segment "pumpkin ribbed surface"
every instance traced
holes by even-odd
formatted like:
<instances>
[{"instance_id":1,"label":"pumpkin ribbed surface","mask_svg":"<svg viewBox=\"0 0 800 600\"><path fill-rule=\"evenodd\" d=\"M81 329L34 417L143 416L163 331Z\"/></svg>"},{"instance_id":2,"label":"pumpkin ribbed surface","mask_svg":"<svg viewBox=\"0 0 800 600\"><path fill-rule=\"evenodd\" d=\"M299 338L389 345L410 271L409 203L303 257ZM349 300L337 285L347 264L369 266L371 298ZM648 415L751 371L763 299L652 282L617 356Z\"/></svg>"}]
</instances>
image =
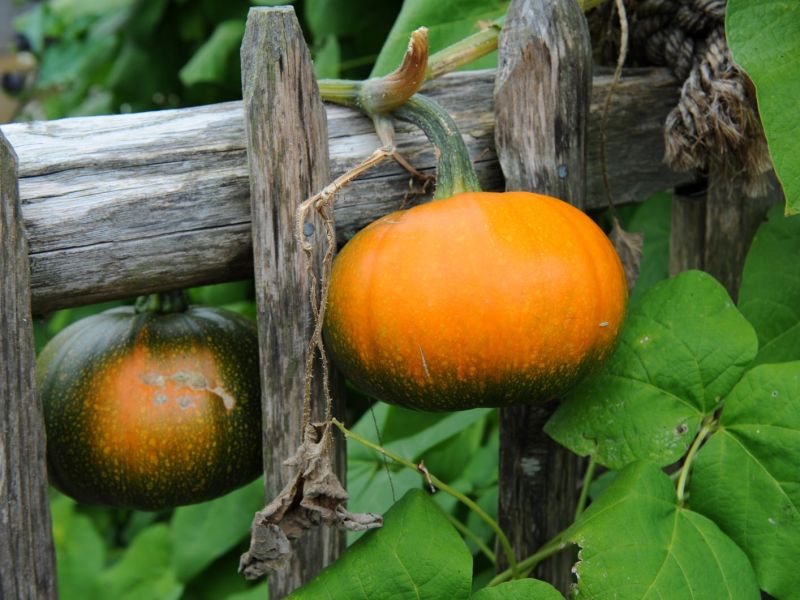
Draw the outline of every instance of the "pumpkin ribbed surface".
<instances>
[{"instance_id":1,"label":"pumpkin ribbed surface","mask_svg":"<svg viewBox=\"0 0 800 600\"><path fill-rule=\"evenodd\" d=\"M44 409L47 438L47 459L51 483L80 502L152 510L212 499L252 480L261 472L261 425L257 338L253 324L232 312L194 306L183 312L166 314L136 313L130 306L107 311L77 322L59 333L43 350L37 362L37 378Z\"/></svg>"},{"instance_id":2,"label":"pumpkin ribbed surface","mask_svg":"<svg viewBox=\"0 0 800 600\"><path fill-rule=\"evenodd\" d=\"M496 193L470 192L387 215L362 230L348 242L334 262L325 323L325 343L338 366L355 385L383 400L425 410L449 410L545 401L562 394L611 353L622 323L628 293L620 260L605 234L584 213L555 198L523 192Z\"/></svg>"}]
</instances>

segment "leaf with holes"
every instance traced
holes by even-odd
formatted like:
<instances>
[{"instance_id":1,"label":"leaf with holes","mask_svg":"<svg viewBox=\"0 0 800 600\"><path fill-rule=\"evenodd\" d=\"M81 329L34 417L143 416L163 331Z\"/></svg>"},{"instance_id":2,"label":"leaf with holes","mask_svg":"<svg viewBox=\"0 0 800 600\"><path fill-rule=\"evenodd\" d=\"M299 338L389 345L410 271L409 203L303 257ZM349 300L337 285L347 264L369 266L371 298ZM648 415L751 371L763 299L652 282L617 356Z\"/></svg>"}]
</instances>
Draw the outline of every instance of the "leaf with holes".
<instances>
[{"instance_id":1,"label":"leaf with holes","mask_svg":"<svg viewBox=\"0 0 800 600\"><path fill-rule=\"evenodd\" d=\"M580 384L559 407L544 429L549 435L578 454L594 454L600 463L616 469L636 460L647 460L662 465L670 464L682 456L694 437L704 416L712 413L742 375L757 352L757 339L752 327L737 310L724 288L710 276L698 271L690 271L654 285L630 311L617 350L597 374Z\"/></svg>"},{"instance_id":2,"label":"leaf with holes","mask_svg":"<svg viewBox=\"0 0 800 600\"><path fill-rule=\"evenodd\" d=\"M624 468L601 496L567 531L565 537L581 547L575 571L578 578L577 597L641 600L668 598L758 600L760 596L753 569L743 551L709 519L697 513L677 505L675 491L669 477L651 463L637 462Z\"/></svg>"},{"instance_id":3,"label":"leaf with holes","mask_svg":"<svg viewBox=\"0 0 800 600\"><path fill-rule=\"evenodd\" d=\"M800 3L795 0L729 0L726 14L726 33L733 57L746 71L755 84L760 117L763 123L772 161L785 193L787 214L800 214L800 122L797 118L797 99L800 95Z\"/></svg>"},{"instance_id":4,"label":"leaf with holes","mask_svg":"<svg viewBox=\"0 0 800 600\"><path fill-rule=\"evenodd\" d=\"M689 501L692 508L714 520L750 557L762 588L777 598L800 598L800 572L797 568L797 560L800 555L800 432L800 361L781 364L758 366L746 374L727 399L720 420L720 428L698 452L689 488Z\"/></svg>"},{"instance_id":5,"label":"leaf with holes","mask_svg":"<svg viewBox=\"0 0 800 600\"><path fill-rule=\"evenodd\" d=\"M755 328L759 339L759 352L755 362L760 363L783 362L800 359L800 262L786 258L800 255L800 216L784 217L780 208L776 205L768 214L768 220L759 227L746 258L739 298L739 309Z\"/></svg>"},{"instance_id":6,"label":"leaf with holes","mask_svg":"<svg viewBox=\"0 0 800 600\"><path fill-rule=\"evenodd\" d=\"M368 600L390 597L395 600L438 600L442 598L465 600L470 597L471 587L472 557L460 537L440 509L425 492L415 490L409 492L386 513L383 527L369 532L351 546L342 557L289 597L292 600L309 600L323 598L330 600Z\"/></svg>"}]
</instances>

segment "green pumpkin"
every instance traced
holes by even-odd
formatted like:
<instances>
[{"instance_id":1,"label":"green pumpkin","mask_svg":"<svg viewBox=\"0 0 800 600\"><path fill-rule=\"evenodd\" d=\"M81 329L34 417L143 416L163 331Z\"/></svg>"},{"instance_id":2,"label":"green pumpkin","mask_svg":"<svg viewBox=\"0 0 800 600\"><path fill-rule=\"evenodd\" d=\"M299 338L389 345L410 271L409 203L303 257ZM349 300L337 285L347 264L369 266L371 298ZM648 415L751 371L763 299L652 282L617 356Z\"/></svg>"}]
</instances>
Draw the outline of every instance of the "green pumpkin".
<instances>
[{"instance_id":1,"label":"green pumpkin","mask_svg":"<svg viewBox=\"0 0 800 600\"><path fill-rule=\"evenodd\" d=\"M47 344L37 360L37 382L43 405L47 437L47 460L52 485L80 502L146 510L156 510L213 499L253 480L262 471L260 390L257 333L251 321L223 309L185 305L182 295L149 296L134 307L115 308L79 321L64 329Z\"/></svg>"}]
</instances>

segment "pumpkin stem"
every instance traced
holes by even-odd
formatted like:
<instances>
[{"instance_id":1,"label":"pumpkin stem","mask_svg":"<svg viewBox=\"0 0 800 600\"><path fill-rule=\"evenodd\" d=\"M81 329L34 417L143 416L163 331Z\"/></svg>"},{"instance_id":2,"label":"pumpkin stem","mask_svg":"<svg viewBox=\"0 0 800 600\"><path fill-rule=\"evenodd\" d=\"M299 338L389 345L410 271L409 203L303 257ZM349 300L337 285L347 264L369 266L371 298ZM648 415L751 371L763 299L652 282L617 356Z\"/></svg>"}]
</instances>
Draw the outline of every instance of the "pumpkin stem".
<instances>
[{"instance_id":1,"label":"pumpkin stem","mask_svg":"<svg viewBox=\"0 0 800 600\"><path fill-rule=\"evenodd\" d=\"M367 80L363 84L360 94L360 104L367 114L388 114L401 106L418 91L424 82L428 63L428 30L424 26L412 32L406 52L399 67L392 72L382 77Z\"/></svg>"},{"instance_id":2,"label":"pumpkin stem","mask_svg":"<svg viewBox=\"0 0 800 600\"><path fill-rule=\"evenodd\" d=\"M458 69L496 50L499 36L505 16L482 25L481 30L429 56L427 29L423 27L412 32L408 47L400 66L391 73L364 81L336 79L319 79L318 84L322 100L359 109L372 117L388 114L402 105L426 82Z\"/></svg>"},{"instance_id":3,"label":"pumpkin stem","mask_svg":"<svg viewBox=\"0 0 800 600\"><path fill-rule=\"evenodd\" d=\"M145 313L166 314L185 311L189 304L189 300L185 291L181 290L173 290L175 291L162 292L138 297L135 302L134 309L137 314Z\"/></svg>"},{"instance_id":4,"label":"pumpkin stem","mask_svg":"<svg viewBox=\"0 0 800 600\"><path fill-rule=\"evenodd\" d=\"M453 119L438 103L427 97L420 94L416 94L394 113L398 118L408 121L420 127L437 150L437 184L434 199L448 198L462 192L480 191L480 186L465 144Z\"/></svg>"},{"instance_id":5,"label":"pumpkin stem","mask_svg":"<svg viewBox=\"0 0 800 600\"><path fill-rule=\"evenodd\" d=\"M428 39L427 28L421 27L412 33L407 50L399 67L385 76L362 81L332 79L318 81L321 97L327 101L356 108L374 118L381 115L386 115L403 105L413 94L417 92L425 80L428 63Z\"/></svg>"}]
</instances>

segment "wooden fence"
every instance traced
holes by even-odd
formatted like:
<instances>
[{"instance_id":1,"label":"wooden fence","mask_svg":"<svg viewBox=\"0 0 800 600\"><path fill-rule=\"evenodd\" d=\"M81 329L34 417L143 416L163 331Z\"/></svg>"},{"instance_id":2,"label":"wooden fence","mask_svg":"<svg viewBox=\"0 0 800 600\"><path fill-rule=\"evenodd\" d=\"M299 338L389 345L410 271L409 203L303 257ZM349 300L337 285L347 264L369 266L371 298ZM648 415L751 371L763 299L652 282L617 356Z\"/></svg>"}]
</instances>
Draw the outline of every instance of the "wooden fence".
<instances>
[{"instance_id":1,"label":"wooden fence","mask_svg":"<svg viewBox=\"0 0 800 600\"><path fill-rule=\"evenodd\" d=\"M0 597L5 598L56 598L54 557L47 497L43 422L35 391L32 316L61 308L190 286L255 276L263 385L264 455L268 498L283 487L287 475L281 463L298 444L304 359L311 320L305 276L292 234L296 204L380 146L370 121L349 109L322 105L301 31L291 8L253 8L249 16L242 51L243 101L187 109L7 125L0 127L0 315ZM588 34L575 0L514 0L501 40L498 70L450 74L423 89L452 113L463 133L484 190L529 189L558 195L587 210L606 205L599 162L600 111L611 82L610 72L591 72ZM570 520L581 463L547 440L540 430L552 407L504 409L501 420L500 515L518 553L523 557ZM608 126L608 172L618 203L642 201L654 192L692 184L693 175L673 172L663 164L663 122L678 97L678 83L663 69L627 70L615 94ZM744 204L734 182L716 181L712 172L708 194L676 195L673 210L672 268L705 267L735 291L748 242L771 197ZM341 193L335 208L338 241L345 241L368 222L398 207L409 190L408 174L388 162ZM292 567L270 578L270 597L280 599L341 553L344 539L335 531L321 531L304 538ZM417 168L432 172L436 158L420 131L400 123L397 147ZM564 587L569 577L569 557L544 565L542 574ZM337 467L343 475L343 442Z\"/></svg>"}]
</instances>

